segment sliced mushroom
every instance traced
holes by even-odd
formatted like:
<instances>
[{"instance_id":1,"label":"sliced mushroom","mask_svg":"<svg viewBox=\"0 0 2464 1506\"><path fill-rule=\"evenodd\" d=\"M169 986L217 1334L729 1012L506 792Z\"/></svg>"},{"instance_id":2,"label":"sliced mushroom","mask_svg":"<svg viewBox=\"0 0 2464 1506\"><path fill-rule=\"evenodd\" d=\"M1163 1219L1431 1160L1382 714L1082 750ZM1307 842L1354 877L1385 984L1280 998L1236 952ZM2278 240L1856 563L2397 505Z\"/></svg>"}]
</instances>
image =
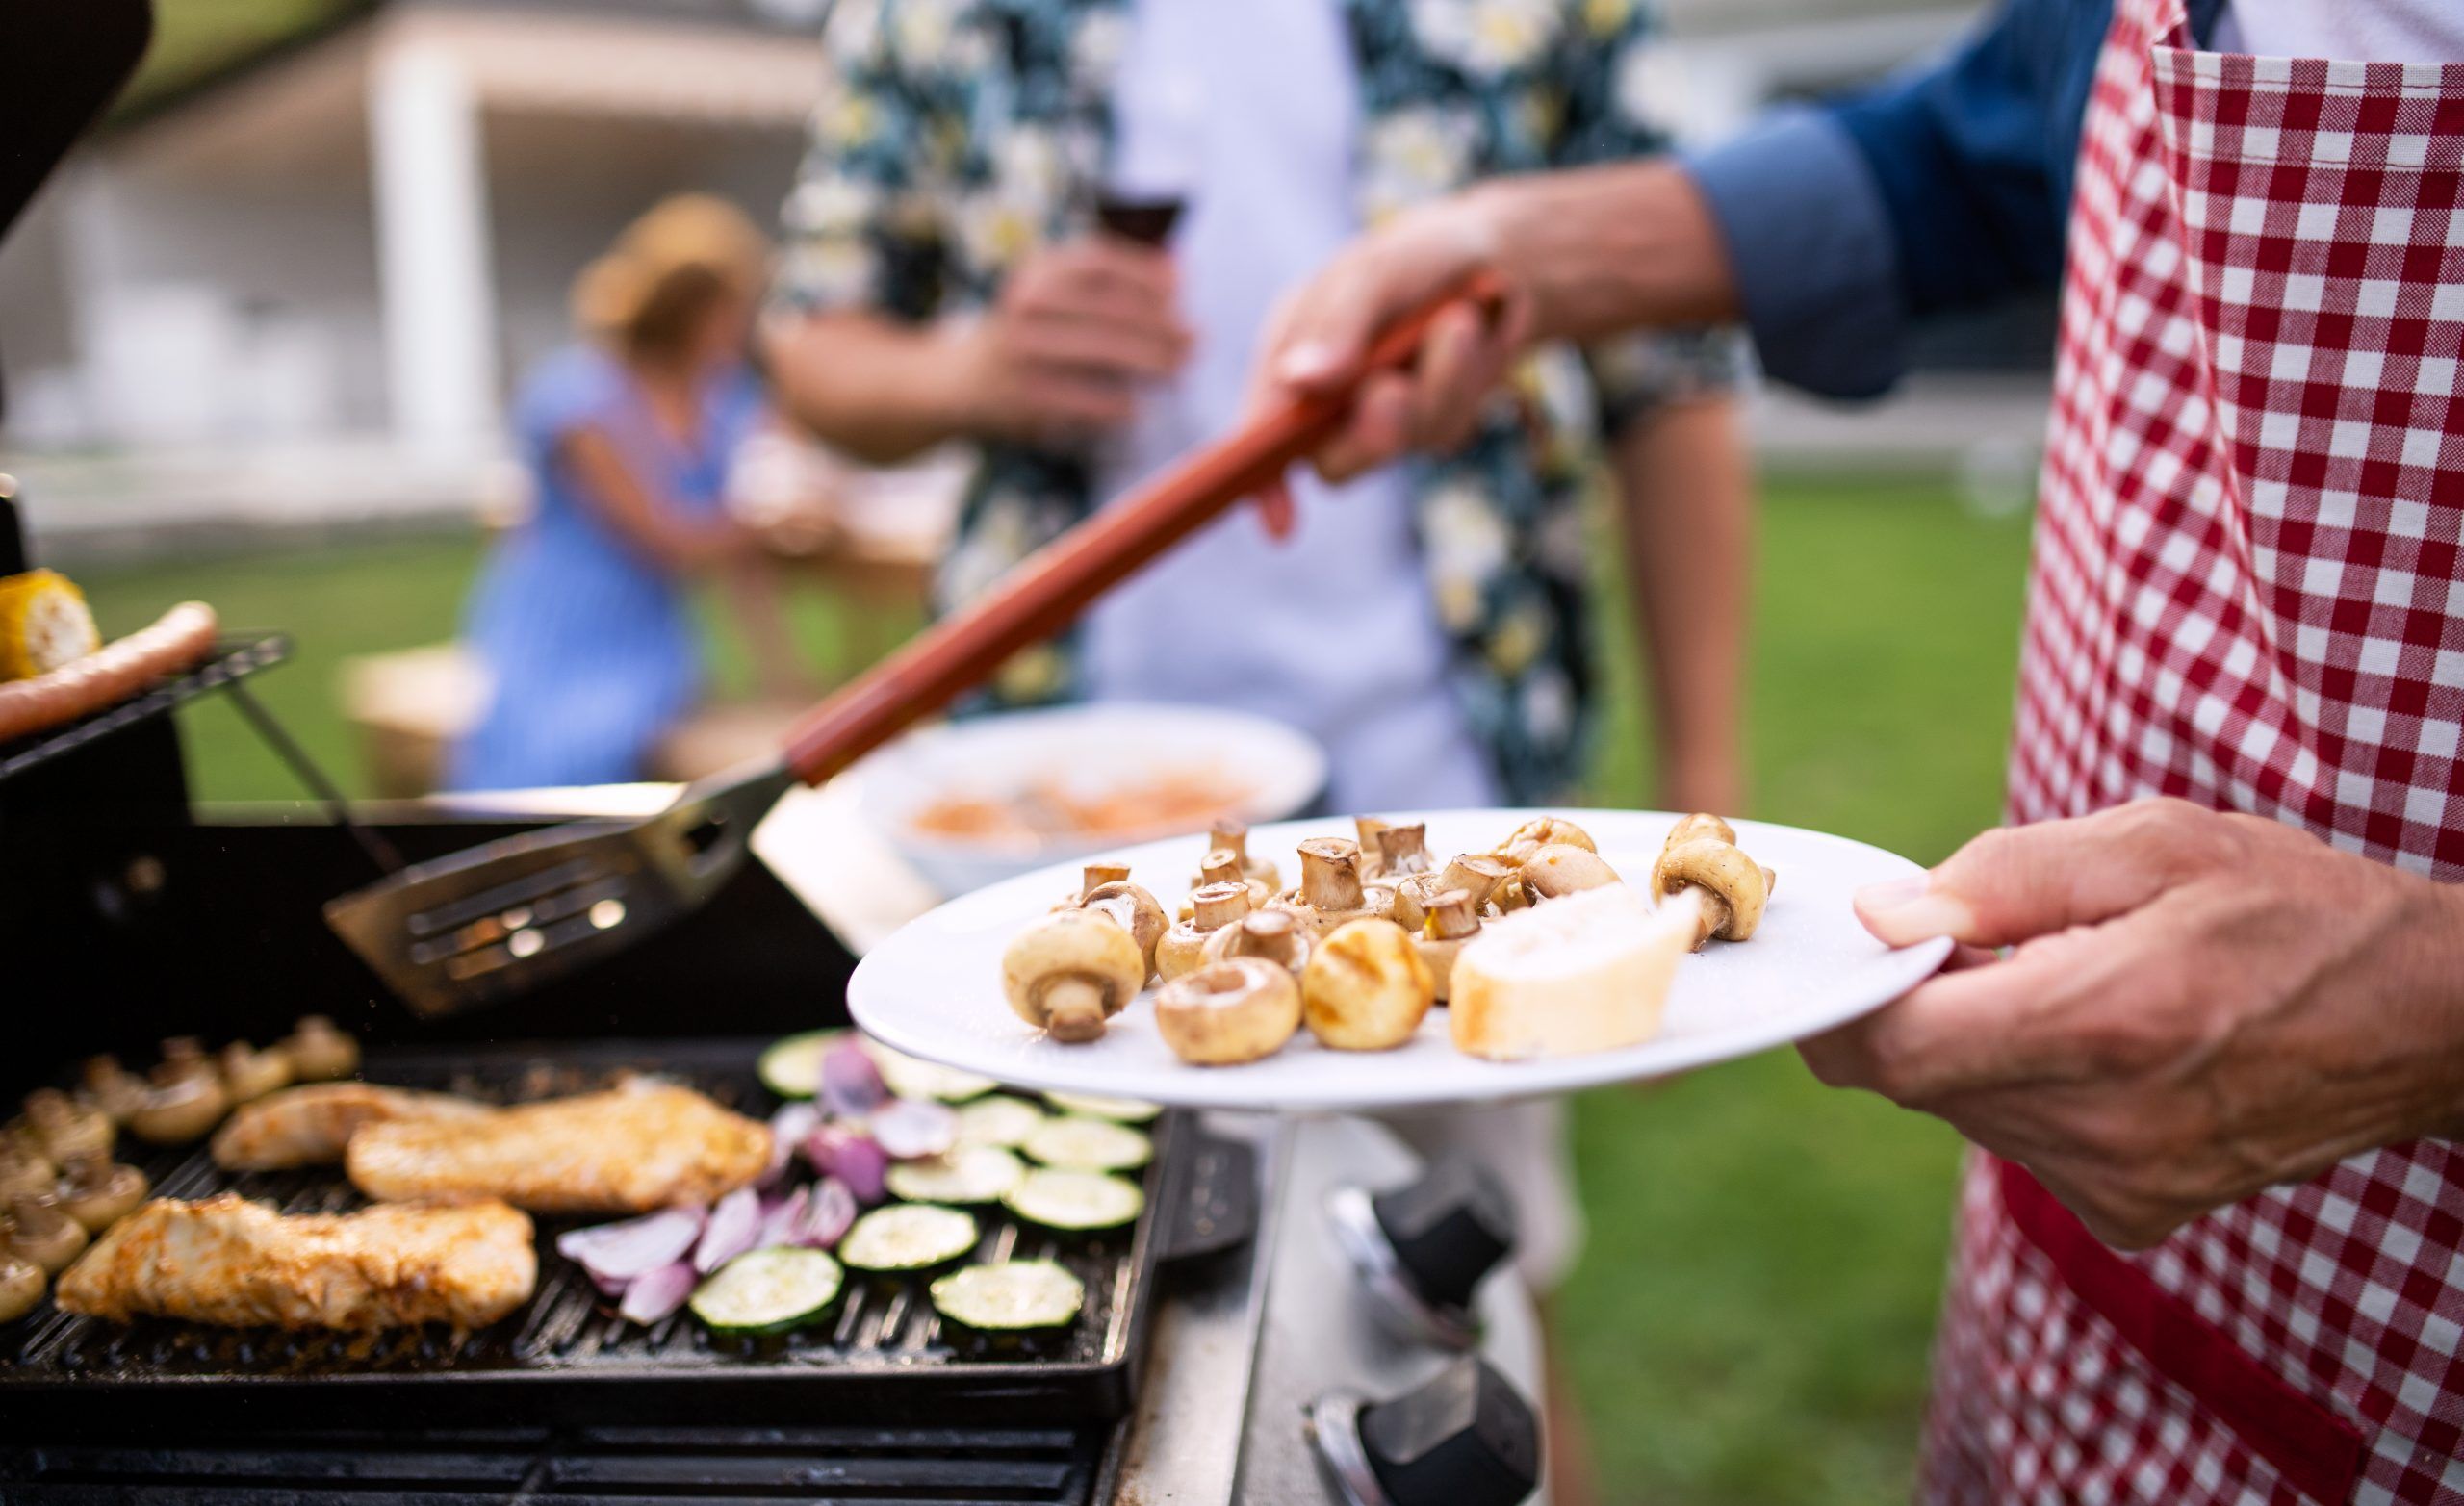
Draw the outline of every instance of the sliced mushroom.
<instances>
[{"instance_id":1,"label":"sliced mushroom","mask_svg":"<svg viewBox=\"0 0 2464 1506\"><path fill-rule=\"evenodd\" d=\"M9 1241L17 1254L38 1265L46 1275L56 1275L75 1260L90 1242L86 1229L58 1206L49 1196L19 1196L11 1200L8 1212Z\"/></svg>"},{"instance_id":2,"label":"sliced mushroom","mask_svg":"<svg viewBox=\"0 0 2464 1506\"><path fill-rule=\"evenodd\" d=\"M1155 948L1155 975L1167 983L1202 966L1204 945L1212 933L1238 923L1251 912L1251 892L1245 881L1237 879L1208 885L1193 892L1193 915L1168 931Z\"/></svg>"},{"instance_id":3,"label":"sliced mushroom","mask_svg":"<svg viewBox=\"0 0 2464 1506\"><path fill-rule=\"evenodd\" d=\"M1248 828L1238 821L1224 820L1215 823L1210 835L1210 851L1230 851L1240 860L1245 877L1263 886L1270 896L1282 888L1279 870L1272 861L1251 855L1247 846Z\"/></svg>"},{"instance_id":4,"label":"sliced mushroom","mask_svg":"<svg viewBox=\"0 0 2464 1506\"><path fill-rule=\"evenodd\" d=\"M1325 936L1311 954L1300 979L1305 1021L1320 1041L1333 1049L1382 1050L1399 1046L1412 1037L1434 1002L1436 983L1403 929L1381 917L1348 921Z\"/></svg>"},{"instance_id":5,"label":"sliced mushroom","mask_svg":"<svg viewBox=\"0 0 2464 1506\"><path fill-rule=\"evenodd\" d=\"M1107 917L1131 935L1146 963L1148 978L1153 976L1156 947L1169 925L1161 905L1147 889L1125 881L1109 881L1094 888L1082 902L1081 908Z\"/></svg>"},{"instance_id":6,"label":"sliced mushroom","mask_svg":"<svg viewBox=\"0 0 2464 1506\"><path fill-rule=\"evenodd\" d=\"M1168 983L1155 997L1157 1029L1169 1048L1184 1060L1200 1065L1237 1064L1260 1059L1279 1050L1299 1030L1303 1009L1300 990L1290 971L1263 958L1244 957L1201 967Z\"/></svg>"},{"instance_id":7,"label":"sliced mushroom","mask_svg":"<svg viewBox=\"0 0 2464 1506\"><path fill-rule=\"evenodd\" d=\"M1129 931L1106 914L1082 907L1049 914L1020 933L1008 947L1003 961L1004 994L1017 1015L1062 1041L1080 1042L1100 1038L1110 1016L1119 1011L1144 986L1148 964Z\"/></svg>"},{"instance_id":8,"label":"sliced mushroom","mask_svg":"<svg viewBox=\"0 0 2464 1506\"><path fill-rule=\"evenodd\" d=\"M1211 964L1236 957L1256 957L1275 964L1297 977L1305 965L1315 938L1298 917L1287 909L1276 908L1251 913L1237 924L1210 933L1202 952L1202 961Z\"/></svg>"},{"instance_id":9,"label":"sliced mushroom","mask_svg":"<svg viewBox=\"0 0 2464 1506\"><path fill-rule=\"evenodd\" d=\"M1758 928L1772 886L1772 876L1731 842L1712 836L1701 836L1665 847L1654 869L1654 894L1667 899L1690 888L1699 891L1702 904L1694 951L1714 938L1737 941L1749 939Z\"/></svg>"},{"instance_id":10,"label":"sliced mushroom","mask_svg":"<svg viewBox=\"0 0 2464 1506\"><path fill-rule=\"evenodd\" d=\"M1329 837L1308 839L1297 846L1301 866L1301 884L1278 897L1275 904L1294 912L1319 938L1352 920L1379 915L1362 881L1357 845L1348 839Z\"/></svg>"},{"instance_id":11,"label":"sliced mushroom","mask_svg":"<svg viewBox=\"0 0 2464 1506\"><path fill-rule=\"evenodd\" d=\"M73 1161L64 1168L57 1193L58 1205L90 1234L98 1234L135 1210L145 1198L150 1187L143 1173L134 1166L112 1163L107 1158L97 1157Z\"/></svg>"},{"instance_id":12,"label":"sliced mushroom","mask_svg":"<svg viewBox=\"0 0 2464 1506\"><path fill-rule=\"evenodd\" d=\"M1413 936L1414 946L1433 980L1435 1001L1449 1001L1453 964L1462 948L1481 932L1481 922L1467 890L1450 890L1434 897L1424 932Z\"/></svg>"},{"instance_id":13,"label":"sliced mushroom","mask_svg":"<svg viewBox=\"0 0 2464 1506\"><path fill-rule=\"evenodd\" d=\"M97 1055L87 1059L82 1070L86 1097L116 1125L124 1123L143 1102L147 1089L143 1079L126 1070L115 1056Z\"/></svg>"},{"instance_id":14,"label":"sliced mushroom","mask_svg":"<svg viewBox=\"0 0 2464 1506\"><path fill-rule=\"evenodd\" d=\"M1496 851L1495 855L1512 867L1518 868L1542 847L1552 845L1569 845L1595 852L1598 845L1583 829L1569 821L1556 817L1537 817L1518 828Z\"/></svg>"},{"instance_id":15,"label":"sliced mushroom","mask_svg":"<svg viewBox=\"0 0 2464 1506\"><path fill-rule=\"evenodd\" d=\"M31 1261L11 1251L5 1243L0 1243L0 1323L8 1323L23 1316L38 1305L47 1289L47 1278L42 1268Z\"/></svg>"},{"instance_id":16,"label":"sliced mushroom","mask_svg":"<svg viewBox=\"0 0 2464 1506\"><path fill-rule=\"evenodd\" d=\"M61 1090L46 1088L30 1093L23 1104L26 1123L48 1159L58 1163L91 1155L108 1155L114 1143L115 1128L111 1120L96 1108L79 1103Z\"/></svg>"},{"instance_id":17,"label":"sliced mushroom","mask_svg":"<svg viewBox=\"0 0 2464 1506\"><path fill-rule=\"evenodd\" d=\"M1517 871L1525 890L1536 903L1622 881L1614 870L1593 851L1564 843L1541 846Z\"/></svg>"},{"instance_id":18,"label":"sliced mushroom","mask_svg":"<svg viewBox=\"0 0 2464 1506\"><path fill-rule=\"evenodd\" d=\"M359 1070L361 1052L358 1040L337 1029L330 1017L310 1014L297 1020L294 1034L275 1046L291 1060L295 1082L309 1083L347 1078Z\"/></svg>"},{"instance_id":19,"label":"sliced mushroom","mask_svg":"<svg viewBox=\"0 0 2464 1506\"><path fill-rule=\"evenodd\" d=\"M223 1047L216 1059L228 1099L234 1104L248 1102L291 1085L295 1068L288 1055L279 1049L256 1050L244 1041L235 1041Z\"/></svg>"}]
</instances>

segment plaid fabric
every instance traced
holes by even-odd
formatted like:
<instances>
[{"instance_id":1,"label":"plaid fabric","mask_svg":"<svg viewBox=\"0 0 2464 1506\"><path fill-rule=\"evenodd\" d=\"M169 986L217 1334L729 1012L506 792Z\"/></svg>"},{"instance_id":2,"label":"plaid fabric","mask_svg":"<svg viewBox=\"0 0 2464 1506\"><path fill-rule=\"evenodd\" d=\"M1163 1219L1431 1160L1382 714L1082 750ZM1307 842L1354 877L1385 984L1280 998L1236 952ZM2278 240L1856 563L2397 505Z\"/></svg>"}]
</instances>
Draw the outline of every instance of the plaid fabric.
<instances>
[{"instance_id":1,"label":"plaid fabric","mask_svg":"<svg viewBox=\"0 0 2464 1506\"><path fill-rule=\"evenodd\" d=\"M2179 0L2118 0L2088 111L2073 207L2058 380L2043 482L2012 771L2013 818L2045 820L2162 793L2297 823L2341 847L2448 881L2464 879L2464 66L2259 60L2194 51ZM2313 1403L2361 1427L2369 1444L2353 1501L2464 1504L2464 1158L2425 1142L2355 1157L2310 1185L2272 1191L2196 1222L2133 1265ZM2304 1501L2200 1397L2195 1377L2161 1375L2010 1221L1989 1159L1969 1169L1920 1495L1938 1503L2128 1501L2188 1506Z\"/></svg>"}]
</instances>

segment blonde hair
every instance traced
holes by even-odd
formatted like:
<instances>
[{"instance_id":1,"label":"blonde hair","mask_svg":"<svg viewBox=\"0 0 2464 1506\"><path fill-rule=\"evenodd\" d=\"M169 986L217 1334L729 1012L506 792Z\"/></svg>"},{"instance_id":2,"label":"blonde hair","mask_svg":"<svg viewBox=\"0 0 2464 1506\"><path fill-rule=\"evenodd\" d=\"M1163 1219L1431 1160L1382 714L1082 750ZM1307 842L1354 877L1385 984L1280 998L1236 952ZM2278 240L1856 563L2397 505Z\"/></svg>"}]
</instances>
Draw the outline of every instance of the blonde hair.
<instances>
[{"instance_id":1,"label":"blonde hair","mask_svg":"<svg viewBox=\"0 0 2464 1506\"><path fill-rule=\"evenodd\" d=\"M771 249L767 239L747 216L724 200L706 194L682 194L661 201L622 232L608 251L586 266L575 281L571 295L572 316L579 330L632 357L671 357L680 352L697 321L715 304L730 295L749 303L759 299L768 279Z\"/></svg>"}]
</instances>

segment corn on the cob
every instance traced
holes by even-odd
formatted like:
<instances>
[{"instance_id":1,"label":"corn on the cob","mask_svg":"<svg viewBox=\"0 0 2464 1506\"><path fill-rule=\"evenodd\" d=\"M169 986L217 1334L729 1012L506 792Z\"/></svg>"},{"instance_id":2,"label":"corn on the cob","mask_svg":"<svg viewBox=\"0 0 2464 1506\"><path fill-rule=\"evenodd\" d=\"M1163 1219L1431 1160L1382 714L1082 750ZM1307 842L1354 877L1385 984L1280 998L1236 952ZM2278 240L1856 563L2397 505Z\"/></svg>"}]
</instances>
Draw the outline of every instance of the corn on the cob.
<instances>
[{"instance_id":1,"label":"corn on the cob","mask_svg":"<svg viewBox=\"0 0 2464 1506\"><path fill-rule=\"evenodd\" d=\"M100 646L99 631L81 591L65 577L46 569L0 577L0 681L30 678L55 670L95 651Z\"/></svg>"}]
</instances>

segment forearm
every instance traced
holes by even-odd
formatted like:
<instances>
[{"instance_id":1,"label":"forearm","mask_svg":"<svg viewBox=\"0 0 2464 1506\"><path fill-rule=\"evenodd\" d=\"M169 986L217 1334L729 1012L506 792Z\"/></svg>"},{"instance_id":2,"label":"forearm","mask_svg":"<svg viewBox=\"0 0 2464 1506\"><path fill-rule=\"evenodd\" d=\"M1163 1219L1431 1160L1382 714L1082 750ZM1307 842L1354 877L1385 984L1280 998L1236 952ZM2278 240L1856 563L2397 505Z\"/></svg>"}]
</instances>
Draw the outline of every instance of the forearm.
<instances>
[{"instance_id":1,"label":"forearm","mask_svg":"<svg viewBox=\"0 0 2464 1506\"><path fill-rule=\"evenodd\" d=\"M1497 266L1530 294L1537 338L1592 339L1645 326L1711 324L1729 321L1738 314L1737 292L1716 221L1695 182L1678 165L1662 160L1500 179L1471 192L1464 203Z\"/></svg>"},{"instance_id":2,"label":"forearm","mask_svg":"<svg viewBox=\"0 0 2464 1506\"><path fill-rule=\"evenodd\" d=\"M1613 456L1624 551L1641 662L1647 670L1659 759L1658 798L1668 808L1735 812L1745 805L1741 747L1741 701L1751 592L1753 532L1752 475L1739 429L1738 402L1723 396L1671 406L1639 416L1618 438Z\"/></svg>"},{"instance_id":3,"label":"forearm","mask_svg":"<svg viewBox=\"0 0 2464 1506\"><path fill-rule=\"evenodd\" d=\"M941 325L909 326L860 313L783 317L763 331L767 360L782 406L808 429L846 453L871 464L894 464L972 430L973 419L962 395L962 337Z\"/></svg>"}]
</instances>

